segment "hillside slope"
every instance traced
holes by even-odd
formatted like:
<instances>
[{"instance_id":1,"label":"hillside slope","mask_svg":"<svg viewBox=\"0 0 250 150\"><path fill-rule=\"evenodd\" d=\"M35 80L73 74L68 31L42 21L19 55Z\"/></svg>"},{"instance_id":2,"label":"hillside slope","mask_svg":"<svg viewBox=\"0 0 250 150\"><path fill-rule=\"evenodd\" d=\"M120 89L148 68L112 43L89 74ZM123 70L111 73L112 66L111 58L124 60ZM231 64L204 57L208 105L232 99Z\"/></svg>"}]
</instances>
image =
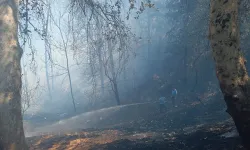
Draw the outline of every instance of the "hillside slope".
<instances>
[{"instance_id":1,"label":"hillside slope","mask_svg":"<svg viewBox=\"0 0 250 150\"><path fill-rule=\"evenodd\" d=\"M158 112L157 104L153 103L141 104L137 104L111 108L90 113L89 121L86 118L87 114L84 114L65 120L63 125L58 123L38 129L46 133L46 128L48 133L42 136L38 136L27 138L32 149L40 149L61 150L65 149L80 150L88 150L105 149L109 150L136 149L195 149L199 150L202 149L242 149L238 137L228 138L221 137L222 134L232 131L234 126L228 115L222 110L224 104L214 99L206 101L203 105L197 102L190 104L186 104L174 109L169 106L168 111L162 114Z\"/></svg>"}]
</instances>

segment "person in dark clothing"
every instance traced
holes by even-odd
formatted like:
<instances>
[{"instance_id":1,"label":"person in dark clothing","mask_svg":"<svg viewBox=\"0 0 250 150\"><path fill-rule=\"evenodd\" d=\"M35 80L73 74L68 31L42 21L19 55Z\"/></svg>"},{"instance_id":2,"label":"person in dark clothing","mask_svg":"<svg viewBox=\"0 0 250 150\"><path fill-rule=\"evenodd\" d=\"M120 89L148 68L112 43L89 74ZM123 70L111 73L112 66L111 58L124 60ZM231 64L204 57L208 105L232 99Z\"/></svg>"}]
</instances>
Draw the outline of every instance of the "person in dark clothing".
<instances>
[{"instance_id":1,"label":"person in dark clothing","mask_svg":"<svg viewBox=\"0 0 250 150\"><path fill-rule=\"evenodd\" d=\"M178 107L175 105L175 101L177 96L177 91L174 87L172 90L172 96L171 96L173 107Z\"/></svg>"},{"instance_id":2,"label":"person in dark clothing","mask_svg":"<svg viewBox=\"0 0 250 150\"><path fill-rule=\"evenodd\" d=\"M165 105L166 101L166 98L162 96L162 97L159 98L159 105L160 111L161 113L165 111L166 107Z\"/></svg>"}]
</instances>

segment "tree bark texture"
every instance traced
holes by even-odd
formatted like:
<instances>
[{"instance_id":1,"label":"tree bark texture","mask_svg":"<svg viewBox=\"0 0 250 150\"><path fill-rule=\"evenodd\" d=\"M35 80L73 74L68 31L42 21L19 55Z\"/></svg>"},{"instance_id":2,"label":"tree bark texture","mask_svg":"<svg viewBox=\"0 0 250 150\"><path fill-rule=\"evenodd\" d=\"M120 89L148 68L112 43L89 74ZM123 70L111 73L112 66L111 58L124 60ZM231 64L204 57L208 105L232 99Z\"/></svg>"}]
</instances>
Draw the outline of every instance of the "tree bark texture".
<instances>
[{"instance_id":1,"label":"tree bark texture","mask_svg":"<svg viewBox=\"0 0 250 150\"><path fill-rule=\"evenodd\" d=\"M17 26L18 20L17 13L18 15L18 0L0 0L0 150L27 150L28 148L26 144L24 135L22 118L21 107L21 67L20 63L22 54L22 50L19 45L18 40L18 36L17 32L18 30Z\"/></svg>"},{"instance_id":2,"label":"tree bark texture","mask_svg":"<svg viewBox=\"0 0 250 150\"><path fill-rule=\"evenodd\" d=\"M216 67L216 74L219 81L220 87L223 93L225 101L227 105L227 112L230 114L234 121L244 146L248 149L250 149L250 144L249 140L250 132L250 101L249 78L247 73L245 64L246 62L245 58L244 58L240 49L240 41L238 19L239 0L210 0L211 3L210 7L210 20L209 29L210 35L209 35L212 52Z\"/></svg>"}]
</instances>

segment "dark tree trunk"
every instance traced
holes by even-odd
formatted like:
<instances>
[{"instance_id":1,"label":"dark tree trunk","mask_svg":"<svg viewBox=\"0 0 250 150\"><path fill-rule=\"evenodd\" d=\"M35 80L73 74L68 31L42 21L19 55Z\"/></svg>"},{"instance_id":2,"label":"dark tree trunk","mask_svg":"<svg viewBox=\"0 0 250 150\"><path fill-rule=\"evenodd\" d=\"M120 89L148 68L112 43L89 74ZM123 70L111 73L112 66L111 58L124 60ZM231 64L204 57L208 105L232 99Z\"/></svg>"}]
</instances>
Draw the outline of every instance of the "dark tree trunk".
<instances>
[{"instance_id":1,"label":"dark tree trunk","mask_svg":"<svg viewBox=\"0 0 250 150\"><path fill-rule=\"evenodd\" d=\"M18 10L18 0L0 0L0 150L27 150L28 148L26 144L25 139L23 128L22 116L21 109L21 68L20 61L21 63L22 50L18 42L17 26L18 22L18 16L17 18Z\"/></svg>"},{"instance_id":2,"label":"dark tree trunk","mask_svg":"<svg viewBox=\"0 0 250 150\"><path fill-rule=\"evenodd\" d=\"M187 60L187 50L188 50L186 46L184 53L185 53L184 56L184 63L183 61L184 65L183 63L184 67L184 75L183 73L184 76L183 81L186 85L187 83L187 79L188 73L187 75L188 71Z\"/></svg>"},{"instance_id":3,"label":"dark tree trunk","mask_svg":"<svg viewBox=\"0 0 250 150\"><path fill-rule=\"evenodd\" d=\"M118 88L117 83L113 83L114 87L114 91L117 104L118 105L120 105L120 100Z\"/></svg>"},{"instance_id":4,"label":"dark tree trunk","mask_svg":"<svg viewBox=\"0 0 250 150\"><path fill-rule=\"evenodd\" d=\"M209 36L212 49L213 58L215 59L217 79L218 78L221 90L224 96L224 99L227 105L227 112L230 114L234 121L245 148L250 149L250 144L249 140L250 132L250 89L249 78L246 69L245 65L246 61L240 49L240 38L239 33L238 18L239 0L229 0L225 1L219 0L211 0L210 17L210 27L209 25L210 34Z\"/></svg>"}]
</instances>

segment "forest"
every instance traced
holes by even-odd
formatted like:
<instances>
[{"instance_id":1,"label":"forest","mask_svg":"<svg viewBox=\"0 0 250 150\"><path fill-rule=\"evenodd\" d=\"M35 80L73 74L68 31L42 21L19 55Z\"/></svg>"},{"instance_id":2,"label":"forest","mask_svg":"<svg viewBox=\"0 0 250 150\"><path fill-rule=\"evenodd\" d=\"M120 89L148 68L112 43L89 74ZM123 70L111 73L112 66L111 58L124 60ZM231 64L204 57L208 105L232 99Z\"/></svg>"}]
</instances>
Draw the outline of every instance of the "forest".
<instances>
[{"instance_id":1,"label":"forest","mask_svg":"<svg viewBox=\"0 0 250 150\"><path fill-rule=\"evenodd\" d=\"M219 150L223 149L234 150L250 150L250 144L248 138L250 134L250 100L249 63L250 55L248 51L250 36L250 2L246 0L0 0L0 150L144 150L191 150Z\"/></svg>"}]
</instances>

